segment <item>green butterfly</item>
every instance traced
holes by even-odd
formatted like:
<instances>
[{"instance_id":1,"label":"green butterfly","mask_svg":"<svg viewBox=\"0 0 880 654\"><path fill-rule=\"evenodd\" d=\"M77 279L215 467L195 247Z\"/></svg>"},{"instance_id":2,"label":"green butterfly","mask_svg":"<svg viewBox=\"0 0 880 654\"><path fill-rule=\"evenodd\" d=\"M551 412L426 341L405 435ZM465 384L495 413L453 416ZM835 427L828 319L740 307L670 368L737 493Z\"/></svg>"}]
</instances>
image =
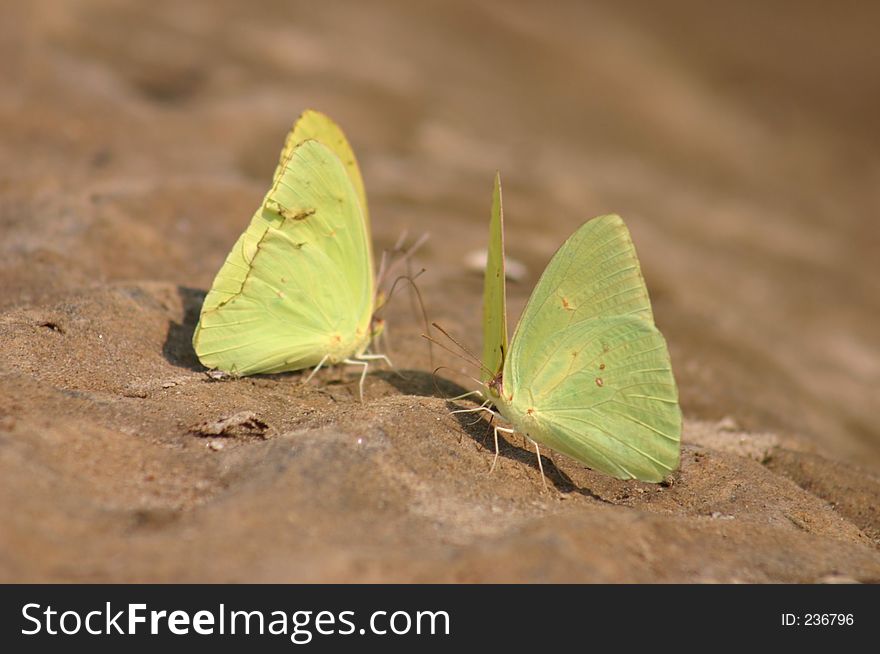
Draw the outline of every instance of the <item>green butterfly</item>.
<instances>
[{"instance_id":1,"label":"green butterfly","mask_svg":"<svg viewBox=\"0 0 880 654\"><path fill-rule=\"evenodd\" d=\"M487 411L490 403L515 429L495 428L496 454L498 458L498 431L522 433L538 447L538 442L616 478L659 482L679 466L682 419L666 341L654 324L651 306L631 237L620 216L605 215L584 223L556 252L534 289L508 347L505 300L503 228L500 175L495 178L490 229L490 243L484 284L482 378L486 403L475 411Z\"/></svg>"},{"instance_id":2,"label":"green butterfly","mask_svg":"<svg viewBox=\"0 0 880 654\"><path fill-rule=\"evenodd\" d=\"M339 126L317 111L305 111L287 137L271 187L249 225L232 248L205 299L192 343L202 365L238 375L281 372L315 368L307 380L324 365L351 364L363 366L360 384L361 394L369 360L388 358L380 354L367 354L367 347L383 326L374 316L377 304L368 213L362 178L353 151Z\"/></svg>"}]
</instances>

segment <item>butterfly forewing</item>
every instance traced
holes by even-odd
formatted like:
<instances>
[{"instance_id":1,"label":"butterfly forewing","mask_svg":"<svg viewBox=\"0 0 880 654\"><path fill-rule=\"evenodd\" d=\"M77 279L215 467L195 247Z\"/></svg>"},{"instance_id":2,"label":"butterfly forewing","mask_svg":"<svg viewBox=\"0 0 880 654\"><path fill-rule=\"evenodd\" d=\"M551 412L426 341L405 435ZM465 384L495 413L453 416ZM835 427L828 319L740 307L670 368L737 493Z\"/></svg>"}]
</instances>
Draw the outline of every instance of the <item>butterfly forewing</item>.
<instances>
[{"instance_id":1,"label":"butterfly forewing","mask_svg":"<svg viewBox=\"0 0 880 654\"><path fill-rule=\"evenodd\" d=\"M341 160L356 191L362 211L368 234L371 234L368 208L362 175L352 148L340 127L326 115L320 112L312 110L305 110L297 120L286 138L273 179L277 180L295 147L306 140L317 140L330 149ZM371 252L371 245L368 241L368 246Z\"/></svg>"},{"instance_id":2,"label":"butterfly forewing","mask_svg":"<svg viewBox=\"0 0 880 654\"><path fill-rule=\"evenodd\" d=\"M507 336L506 305L503 232L503 211L502 207L500 175L496 174L493 192L488 253L484 284L483 311L483 344L481 380L485 383L490 380L501 370L508 341Z\"/></svg>"}]
</instances>

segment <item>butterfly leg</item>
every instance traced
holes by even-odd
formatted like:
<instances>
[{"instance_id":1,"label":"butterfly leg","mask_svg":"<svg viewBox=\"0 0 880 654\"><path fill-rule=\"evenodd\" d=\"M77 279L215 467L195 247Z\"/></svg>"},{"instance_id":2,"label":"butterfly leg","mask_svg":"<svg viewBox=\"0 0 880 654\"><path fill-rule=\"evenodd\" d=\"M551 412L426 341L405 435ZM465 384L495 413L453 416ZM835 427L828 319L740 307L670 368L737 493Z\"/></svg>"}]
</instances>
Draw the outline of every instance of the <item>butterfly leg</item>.
<instances>
[{"instance_id":1,"label":"butterfly leg","mask_svg":"<svg viewBox=\"0 0 880 654\"><path fill-rule=\"evenodd\" d=\"M351 366L363 366L364 368L361 372L361 379L358 383L358 388L360 391L362 403L364 400L364 381L367 377L367 370L370 366L369 362L365 361L359 361L356 359L346 359L341 363L346 363Z\"/></svg>"},{"instance_id":2,"label":"butterfly leg","mask_svg":"<svg viewBox=\"0 0 880 654\"><path fill-rule=\"evenodd\" d=\"M308 383L321 368L326 361L329 355L325 355L307 377L303 380L302 385L308 384Z\"/></svg>"},{"instance_id":3,"label":"butterfly leg","mask_svg":"<svg viewBox=\"0 0 880 654\"><path fill-rule=\"evenodd\" d=\"M491 402L487 401L480 406L475 408L469 409L463 409L451 411L450 414L468 413L479 412L488 412L492 416L493 420L495 416L495 412L487 406ZM478 422L479 422L480 418L476 418L478 419L472 423L469 423L468 427L469 426Z\"/></svg>"},{"instance_id":4,"label":"butterfly leg","mask_svg":"<svg viewBox=\"0 0 880 654\"><path fill-rule=\"evenodd\" d=\"M390 338L389 332L387 326L383 330L380 336L382 340L383 348L387 351L391 351Z\"/></svg>"},{"instance_id":5,"label":"butterfly leg","mask_svg":"<svg viewBox=\"0 0 880 654\"><path fill-rule=\"evenodd\" d=\"M487 429L484 438L486 437L493 428L494 426L494 421L496 416L493 413L493 415L490 419L487 425Z\"/></svg>"},{"instance_id":6,"label":"butterfly leg","mask_svg":"<svg viewBox=\"0 0 880 654\"><path fill-rule=\"evenodd\" d=\"M363 353L354 357L357 359L363 361L381 360L385 362L390 370L399 377L403 379L407 379L404 375L394 367L388 356L384 354L371 354Z\"/></svg>"},{"instance_id":7,"label":"butterfly leg","mask_svg":"<svg viewBox=\"0 0 880 654\"><path fill-rule=\"evenodd\" d=\"M494 415L494 412L486 406L491 402L487 401L478 407L469 409L461 409L450 411L450 414L469 413L475 412L486 411Z\"/></svg>"},{"instance_id":8,"label":"butterfly leg","mask_svg":"<svg viewBox=\"0 0 880 654\"><path fill-rule=\"evenodd\" d=\"M363 361L382 360L387 364L390 369L394 367L392 363L388 357L384 354L368 354L364 353L359 355L356 357L359 361Z\"/></svg>"},{"instance_id":9,"label":"butterfly leg","mask_svg":"<svg viewBox=\"0 0 880 654\"><path fill-rule=\"evenodd\" d=\"M475 395L480 398L484 397L480 390L472 390L474 391L467 392L463 394L451 398L447 398L447 401L455 401L459 400Z\"/></svg>"},{"instance_id":10,"label":"butterfly leg","mask_svg":"<svg viewBox=\"0 0 880 654\"><path fill-rule=\"evenodd\" d=\"M540 472L544 489L547 490L548 488L544 474L541 456L538 444L536 441L529 439L535 447Z\"/></svg>"},{"instance_id":11,"label":"butterfly leg","mask_svg":"<svg viewBox=\"0 0 880 654\"><path fill-rule=\"evenodd\" d=\"M489 475L493 472L500 454L500 450L498 438L498 431L510 434L513 434L515 430L496 426L494 428L494 432L495 454L492 465L490 468Z\"/></svg>"}]
</instances>

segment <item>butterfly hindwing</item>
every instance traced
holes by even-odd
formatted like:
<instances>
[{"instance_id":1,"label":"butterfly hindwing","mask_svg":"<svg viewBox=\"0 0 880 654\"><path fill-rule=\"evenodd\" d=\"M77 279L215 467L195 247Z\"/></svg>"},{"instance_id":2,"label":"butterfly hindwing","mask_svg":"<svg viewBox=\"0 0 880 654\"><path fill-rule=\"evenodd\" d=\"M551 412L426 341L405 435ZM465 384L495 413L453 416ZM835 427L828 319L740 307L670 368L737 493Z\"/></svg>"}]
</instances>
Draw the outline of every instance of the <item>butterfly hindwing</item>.
<instances>
[{"instance_id":1,"label":"butterfly hindwing","mask_svg":"<svg viewBox=\"0 0 880 654\"><path fill-rule=\"evenodd\" d=\"M369 236L357 192L341 159L329 148L316 140L307 140L293 147L258 211L229 254L205 300L193 343L203 365L243 375L294 370L317 365L325 355L339 353L340 359L354 353L368 341L373 295L373 275L369 247Z\"/></svg>"},{"instance_id":2,"label":"butterfly hindwing","mask_svg":"<svg viewBox=\"0 0 880 654\"><path fill-rule=\"evenodd\" d=\"M553 352L538 358L542 362L533 369L526 366L524 377L514 380L512 408L528 436L597 469L619 478L635 478L647 481L660 481L677 467L681 421L676 389L664 340L660 332L643 321L629 317L614 317L592 320L555 333Z\"/></svg>"}]
</instances>

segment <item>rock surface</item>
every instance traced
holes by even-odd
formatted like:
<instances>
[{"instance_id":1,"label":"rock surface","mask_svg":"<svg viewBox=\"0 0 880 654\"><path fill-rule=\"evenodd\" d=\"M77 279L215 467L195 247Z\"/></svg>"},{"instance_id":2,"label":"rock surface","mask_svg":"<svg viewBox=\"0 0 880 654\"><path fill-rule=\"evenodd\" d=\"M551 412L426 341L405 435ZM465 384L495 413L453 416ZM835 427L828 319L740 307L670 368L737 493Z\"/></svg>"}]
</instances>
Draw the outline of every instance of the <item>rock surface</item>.
<instances>
[{"instance_id":1,"label":"rock surface","mask_svg":"<svg viewBox=\"0 0 880 654\"><path fill-rule=\"evenodd\" d=\"M4 4L0 35L0 171L0 581L484 581L749 582L880 581L880 433L876 416L880 371L877 215L880 168L874 35L878 10L866 5L832 23L806 4L795 17L759 2L712 10L704 3L558 3L552 13L539 4L453 3L160 2L81 0ZM682 468L662 486L613 480L560 455L544 454L550 490L543 492L535 456L516 436L502 443L500 465L488 475L493 453L484 422L451 416L448 398L473 387L467 365L437 347L429 358L419 314L402 290L388 309L391 355L400 374L374 367L360 404L355 379L327 370L304 387L298 374L216 380L200 367L189 343L205 289L267 187L285 131L304 107L321 108L344 125L364 168L377 250L391 248L403 230L432 237L415 262L429 315L473 349L479 349L481 281L463 257L485 246L492 174L504 173L508 250L529 272L508 288L513 319L555 249L585 218L615 210L627 219L640 253L659 324L670 344L685 416Z\"/></svg>"}]
</instances>

